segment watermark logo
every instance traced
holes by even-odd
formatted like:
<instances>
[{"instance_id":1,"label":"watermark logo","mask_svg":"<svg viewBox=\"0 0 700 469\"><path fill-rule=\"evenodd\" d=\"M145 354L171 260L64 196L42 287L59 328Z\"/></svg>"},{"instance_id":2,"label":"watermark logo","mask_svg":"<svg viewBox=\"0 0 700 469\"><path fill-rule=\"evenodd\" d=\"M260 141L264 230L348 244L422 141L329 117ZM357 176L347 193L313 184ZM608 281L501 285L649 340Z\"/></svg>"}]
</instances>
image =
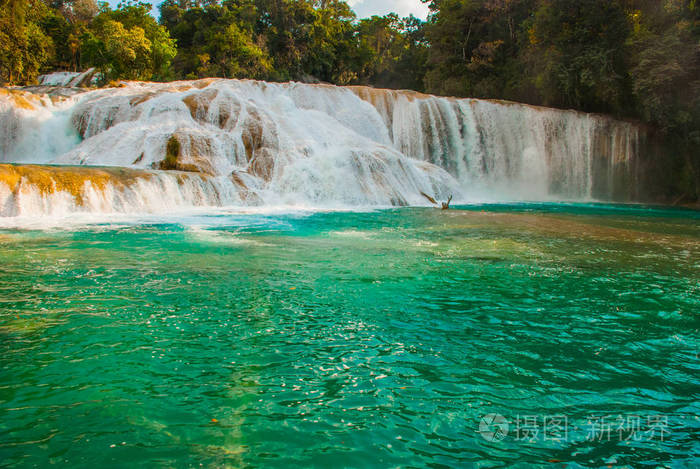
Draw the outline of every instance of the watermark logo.
<instances>
[{"instance_id":1,"label":"watermark logo","mask_svg":"<svg viewBox=\"0 0 700 469\"><path fill-rule=\"evenodd\" d=\"M486 441L501 441L507 436L509 429L509 424L505 417L499 414L493 413L482 416L479 426L479 432Z\"/></svg>"},{"instance_id":2,"label":"watermark logo","mask_svg":"<svg viewBox=\"0 0 700 469\"><path fill-rule=\"evenodd\" d=\"M590 415L583 422L579 420L572 424L566 415L517 415L514 419L510 420L498 413L490 413L481 417L478 431L485 440L491 442L500 442L509 435L509 429L514 440L532 443L539 441L552 441L556 442L577 441L585 441L589 442L600 441L665 441L670 433L670 429L668 416L662 415Z\"/></svg>"}]
</instances>

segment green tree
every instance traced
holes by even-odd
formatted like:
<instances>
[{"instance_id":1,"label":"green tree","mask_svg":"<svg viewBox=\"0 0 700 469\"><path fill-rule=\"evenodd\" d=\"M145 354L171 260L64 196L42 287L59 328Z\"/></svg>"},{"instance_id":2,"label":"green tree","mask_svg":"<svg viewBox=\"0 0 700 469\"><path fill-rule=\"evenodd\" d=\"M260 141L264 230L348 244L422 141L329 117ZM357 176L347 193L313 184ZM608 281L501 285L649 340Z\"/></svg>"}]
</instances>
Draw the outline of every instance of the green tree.
<instances>
[{"instance_id":1,"label":"green tree","mask_svg":"<svg viewBox=\"0 0 700 469\"><path fill-rule=\"evenodd\" d=\"M407 88L419 90L423 90L423 78L425 74L427 57L427 45L424 32L424 23L412 16L404 19L399 18L396 14L392 13L385 16L374 16L370 18L361 20L356 25L356 39L358 43L358 78L356 82L389 88Z\"/></svg>"},{"instance_id":2,"label":"green tree","mask_svg":"<svg viewBox=\"0 0 700 469\"><path fill-rule=\"evenodd\" d=\"M226 78L265 78L271 70L271 63L267 55L253 40L249 31L244 30L234 22L222 24L208 32L207 37L206 55L209 59L209 63L214 67L207 69L198 69L200 76L222 76Z\"/></svg>"},{"instance_id":3,"label":"green tree","mask_svg":"<svg viewBox=\"0 0 700 469\"><path fill-rule=\"evenodd\" d=\"M346 84L355 77L351 66L348 62L351 52L354 32L352 22L355 18L355 15L346 2L337 0L327 0L310 4L313 13L309 16L310 20L308 27L308 48L302 59L302 65L303 73L327 82Z\"/></svg>"},{"instance_id":4,"label":"green tree","mask_svg":"<svg viewBox=\"0 0 700 469\"><path fill-rule=\"evenodd\" d=\"M571 107L586 111L622 113L628 104L629 90L625 62L624 45L630 30L628 17L620 3L608 0L580 0L573 2L566 0L541 0L534 16L528 25L529 47L524 51L530 72L535 78L535 85L540 92L543 104L564 107Z\"/></svg>"},{"instance_id":5,"label":"green tree","mask_svg":"<svg viewBox=\"0 0 700 469\"><path fill-rule=\"evenodd\" d=\"M535 0L433 0L430 4L432 14L425 28L429 44L428 59L428 69L425 79L426 88L432 93L477 97L499 97L513 99L522 98L527 87L523 81L522 65L519 56L523 39L523 24L532 14Z\"/></svg>"},{"instance_id":6,"label":"green tree","mask_svg":"<svg viewBox=\"0 0 700 469\"><path fill-rule=\"evenodd\" d=\"M42 67L53 58L53 41L43 30L40 25L41 21L49 14L49 9L44 3L38 0L0 0L0 81L12 84L30 84L34 83Z\"/></svg>"},{"instance_id":7,"label":"green tree","mask_svg":"<svg viewBox=\"0 0 700 469\"><path fill-rule=\"evenodd\" d=\"M151 59L151 52L152 46L151 41L147 38L143 29L137 26L128 29L120 22L108 19L100 22L98 26L93 29L84 36L85 50L89 61L100 69L105 78L121 79L148 80L154 74Z\"/></svg>"},{"instance_id":8,"label":"green tree","mask_svg":"<svg viewBox=\"0 0 700 469\"><path fill-rule=\"evenodd\" d=\"M435 0L430 3L430 8L433 13L426 31L427 38L430 44L429 63L429 71L426 77L426 85L430 92L460 96L469 95L471 90L470 79L466 66L471 56L471 51L476 45L476 41L480 32L482 10L480 2L473 0Z\"/></svg>"},{"instance_id":9,"label":"green tree","mask_svg":"<svg viewBox=\"0 0 700 469\"><path fill-rule=\"evenodd\" d=\"M668 186L683 194L690 200L697 199L700 194L700 134L700 5L691 0L668 0L656 2L632 1L629 5L629 13L633 29L627 44L632 84L638 115L659 128L664 135L670 156L666 161L666 167L660 169L671 182Z\"/></svg>"},{"instance_id":10,"label":"green tree","mask_svg":"<svg viewBox=\"0 0 700 469\"><path fill-rule=\"evenodd\" d=\"M401 21L400 30L404 38L401 53L396 61L394 77L392 83L387 84L388 87L393 87L421 91L425 90L424 78L427 72L427 67L429 48L425 32L425 22L411 15Z\"/></svg>"},{"instance_id":11,"label":"green tree","mask_svg":"<svg viewBox=\"0 0 700 469\"><path fill-rule=\"evenodd\" d=\"M152 7L150 3L132 1L120 3L118 8L113 11L106 10L101 12L92 23L92 28L100 29L105 21L116 21L122 24L128 30L135 28L140 28L151 45L149 55L150 76L147 72L144 79L165 81L171 78L171 63L177 52L176 42L170 36L168 30L158 23L150 14Z\"/></svg>"},{"instance_id":12,"label":"green tree","mask_svg":"<svg viewBox=\"0 0 700 469\"><path fill-rule=\"evenodd\" d=\"M199 6L184 5L180 2L170 0L161 4L161 23L169 29L178 43L178 53L174 60L177 76L183 78L201 78L210 76L260 78L268 78L272 68L271 61L264 47L254 35L256 12L254 3L246 1L226 1L222 5L210 4Z\"/></svg>"}]
</instances>

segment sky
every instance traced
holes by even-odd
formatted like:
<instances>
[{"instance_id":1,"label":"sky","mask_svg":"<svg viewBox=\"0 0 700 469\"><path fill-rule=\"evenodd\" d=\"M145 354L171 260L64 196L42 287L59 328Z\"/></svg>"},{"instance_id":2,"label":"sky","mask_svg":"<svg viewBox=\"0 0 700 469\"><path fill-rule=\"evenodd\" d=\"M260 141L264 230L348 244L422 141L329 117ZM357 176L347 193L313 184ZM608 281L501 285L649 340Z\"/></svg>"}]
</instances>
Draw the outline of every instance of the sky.
<instances>
[{"instance_id":1,"label":"sky","mask_svg":"<svg viewBox=\"0 0 700 469\"><path fill-rule=\"evenodd\" d=\"M428 6L419 0L346 0L360 18L368 17L374 15L384 15L391 12L397 13L401 18L412 14L421 19L425 20L428 13ZM120 0L109 0L108 2L112 7L116 7ZM148 0L153 4L157 6L163 0ZM155 16L159 15L155 7L152 12Z\"/></svg>"},{"instance_id":2,"label":"sky","mask_svg":"<svg viewBox=\"0 0 700 469\"><path fill-rule=\"evenodd\" d=\"M425 21L429 10L427 5L418 0L346 0L360 18L368 17L374 15L384 15L393 12L397 13L401 18L411 14Z\"/></svg>"}]
</instances>

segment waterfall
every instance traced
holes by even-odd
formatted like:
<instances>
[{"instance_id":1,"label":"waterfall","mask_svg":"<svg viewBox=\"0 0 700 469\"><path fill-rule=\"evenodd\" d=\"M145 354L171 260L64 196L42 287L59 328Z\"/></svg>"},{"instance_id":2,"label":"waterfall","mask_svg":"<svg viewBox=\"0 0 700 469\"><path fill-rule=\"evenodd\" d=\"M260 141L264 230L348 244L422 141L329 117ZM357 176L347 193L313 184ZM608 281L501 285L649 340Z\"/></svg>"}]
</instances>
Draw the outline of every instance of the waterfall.
<instances>
[{"instance_id":1,"label":"waterfall","mask_svg":"<svg viewBox=\"0 0 700 469\"><path fill-rule=\"evenodd\" d=\"M270 83L246 80L207 79L172 83L124 83L121 87L57 93L55 88L0 91L0 163L29 163L54 166L0 166L0 216L74 212L158 212L179 207L237 205L302 205L320 207L384 206L426 203L420 191L441 199L453 194L456 202L488 200L551 200L628 199L634 186L640 129L635 125L601 116L495 101L435 97L414 92L292 83ZM74 80L78 75L43 79L48 83ZM128 168L128 174L107 167Z\"/></svg>"},{"instance_id":2,"label":"waterfall","mask_svg":"<svg viewBox=\"0 0 700 469\"><path fill-rule=\"evenodd\" d=\"M75 87L88 86L96 84L101 75L97 72L95 68L90 68L83 72L55 72L48 74L39 76L39 85L46 86Z\"/></svg>"},{"instance_id":3,"label":"waterfall","mask_svg":"<svg viewBox=\"0 0 700 469\"><path fill-rule=\"evenodd\" d=\"M351 87L359 97L371 103L381 116L391 136L393 146L407 156L436 164L446 169L460 181L462 187L470 187L473 193L489 198L544 200L612 200L630 187L615 187L614 174L630 172L637 156L640 127L634 124L615 120L605 116L533 106L504 101L444 98L403 91L377 90L365 87Z\"/></svg>"},{"instance_id":4,"label":"waterfall","mask_svg":"<svg viewBox=\"0 0 700 469\"><path fill-rule=\"evenodd\" d=\"M4 216L30 216L34 215L65 216L75 212L106 213L154 212L165 213L180 207L213 206L242 203L239 193L217 179L194 173L135 170L120 168L73 167L24 165L20 166L0 165L0 209Z\"/></svg>"}]
</instances>

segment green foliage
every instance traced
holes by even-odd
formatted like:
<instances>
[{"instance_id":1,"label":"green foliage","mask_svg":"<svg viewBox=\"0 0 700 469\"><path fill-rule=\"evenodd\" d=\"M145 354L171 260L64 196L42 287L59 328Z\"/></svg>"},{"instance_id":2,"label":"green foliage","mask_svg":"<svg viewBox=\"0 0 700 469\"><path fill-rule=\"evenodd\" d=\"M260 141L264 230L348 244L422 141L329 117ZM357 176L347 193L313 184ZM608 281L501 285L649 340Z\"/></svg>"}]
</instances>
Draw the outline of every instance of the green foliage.
<instances>
[{"instance_id":1,"label":"green foliage","mask_svg":"<svg viewBox=\"0 0 700 469\"><path fill-rule=\"evenodd\" d=\"M43 30L40 24L50 13L48 7L39 0L0 0L0 82L15 84L31 84L35 82L40 71L53 55L53 41Z\"/></svg>"},{"instance_id":2,"label":"green foliage","mask_svg":"<svg viewBox=\"0 0 700 469\"><path fill-rule=\"evenodd\" d=\"M150 14L152 7L149 3L137 2L121 3L119 9L112 11L104 11L97 16L91 25L99 28L100 22L109 20L121 23L126 30L133 31L135 27L143 30L143 35L150 44L147 56L141 59L147 65L141 79L165 81L172 78L171 63L177 52L176 43L171 37L167 29L156 21ZM124 75L118 75L113 78L129 78Z\"/></svg>"},{"instance_id":3,"label":"green foliage","mask_svg":"<svg viewBox=\"0 0 700 469\"><path fill-rule=\"evenodd\" d=\"M427 48L422 22L414 17L409 17L402 20L395 13L383 17L375 16L360 21L356 27L359 44L357 82L364 84L371 84L382 87L398 88L423 89L423 77L426 68Z\"/></svg>"},{"instance_id":4,"label":"green foliage","mask_svg":"<svg viewBox=\"0 0 700 469\"><path fill-rule=\"evenodd\" d=\"M175 135L172 135L168 140L166 147L166 155L164 159L160 163L159 169L166 170L174 170L178 169L178 160L180 155L181 147L179 141Z\"/></svg>"},{"instance_id":5,"label":"green foliage","mask_svg":"<svg viewBox=\"0 0 700 469\"><path fill-rule=\"evenodd\" d=\"M625 52L624 45L630 29L627 16L621 4L607 0L580 0L573 2L566 0L550 0L541 3L529 25L529 55L532 59L530 69L535 77L535 84L541 94L544 104L580 109L588 111L615 112L624 109L626 73L624 61Z\"/></svg>"},{"instance_id":6,"label":"green foliage","mask_svg":"<svg viewBox=\"0 0 700 469\"><path fill-rule=\"evenodd\" d=\"M523 25L532 17L536 0L436 0L429 4L433 13L426 27L426 35L429 42L429 62L425 80L427 90L434 93L478 97L496 97L508 99L517 99L531 102L536 100L528 90L533 87L524 74L524 62L520 54L527 35Z\"/></svg>"},{"instance_id":7,"label":"green foliage","mask_svg":"<svg viewBox=\"0 0 700 469\"><path fill-rule=\"evenodd\" d=\"M694 122L700 122L700 56L700 37L696 15L695 24L685 18L691 15L666 10L648 18L641 12L637 12L635 30L628 40L630 55L630 72L633 84L633 90L641 116L647 121L656 123L669 130L686 127Z\"/></svg>"},{"instance_id":8,"label":"green foliage","mask_svg":"<svg viewBox=\"0 0 700 469\"><path fill-rule=\"evenodd\" d=\"M271 60L263 47L255 40L250 19L255 5L242 3L226 2L222 5L213 4L205 8L196 7L187 9L181 8L177 2L167 1L161 5L161 21L169 30L178 43L179 49L174 61L177 78L200 78L214 76L230 78L267 78L272 69Z\"/></svg>"},{"instance_id":9,"label":"green foliage","mask_svg":"<svg viewBox=\"0 0 700 469\"><path fill-rule=\"evenodd\" d=\"M41 26L46 35L50 37L54 45L54 53L48 62L47 66L53 69L76 70L80 67L78 51L79 51L79 40L75 33L77 28L70 24L66 18L56 10L51 10L47 15L42 18Z\"/></svg>"},{"instance_id":10,"label":"green foliage","mask_svg":"<svg viewBox=\"0 0 700 469\"><path fill-rule=\"evenodd\" d=\"M668 1L650 5L639 1L634 5L637 9L632 12L633 31L627 43L630 54L630 76L638 115L646 121L654 124L663 131L676 159L674 178L677 190L691 200L700 197L700 107L700 6L693 1Z\"/></svg>"},{"instance_id":11,"label":"green foliage","mask_svg":"<svg viewBox=\"0 0 700 469\"><path fill-rule=\"evenodd\" d=\"M194 77L213 76L261 78L275 80L304 79L308 77L339 83L349 83L356 75L353 59L356 55L353 25L354 14L345 2L336 0L317 2L301 0L226 0L221 3L191 6L175 0L166 0L161 6L161 21L178 41L178 55L174 61L179 77Z\"/></svg>"},{"instance_id":12,"label":"green foliage","mask_svg":"<svg viewBox=\"0 0 700 469\"><path fill-rule=\"evenodd\" d=\"M700 33L700 3L696 0L426 0L432 12L426 22L393 14L358 19L344 0L165 0L160 6L160 22L152 18L150 4L128 1L114 9L95 0L0 0L0 81L12 84L32 84L40 72L59 69L82 70L90 66L99 67L105 82L122 79L161 80L211 77L314 81L412 89L447 95L507 99L640 119L656 126L678 156L670 165L680 191L695 197L700 190Z\"/></svg>"},{"instance_id":13,"label":"green foliage","mask_svg":"<svg viewBox=\"0 0 700 469\"><path fill-rule=\"evenodd\" d=\"M171 62L176 54L175 42L164 27L158 24L150 14L151 6L145 3L120 4L120 8L113 11L105 9L96 16L80 39L86 64L98 67L101 71L105 80L110 79L164 80L171 78Z\"/></svg>"},{"instance_id":14,"label":"green foliage","mask_svg":"<svg viewBox=\"0 0 700 469\"><path fill-rule=\"evenodd\" d=\"M133 79L134 80L149 80L153 74L153 68L151 60L152 43L146 36L144 30L138 26L127 29L123 23L106 18L84 35L86 56L91 63L99 67L104 77Z\"/></svg>"}]
</instances>

